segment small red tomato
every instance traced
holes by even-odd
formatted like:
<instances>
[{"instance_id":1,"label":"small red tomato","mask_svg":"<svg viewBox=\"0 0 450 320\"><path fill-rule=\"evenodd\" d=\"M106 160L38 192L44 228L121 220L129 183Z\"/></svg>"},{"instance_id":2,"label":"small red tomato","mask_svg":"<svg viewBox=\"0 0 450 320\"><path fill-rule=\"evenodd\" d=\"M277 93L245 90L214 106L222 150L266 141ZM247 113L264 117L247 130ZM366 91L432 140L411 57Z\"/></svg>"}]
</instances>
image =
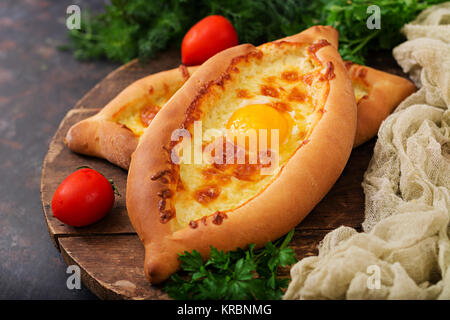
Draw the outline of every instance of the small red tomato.
<instances>
[{"instance_id":1,"label":"small red tomato","mask_svg":"<svg viewBox=\"0 0 450 320\"><path fill-rule=\"evenodd\" d=\"M84 168L76 171L69 175L58 187L52 199L52 210L54 216L65 224L76 227L86 226L99 220L105 216L112 208L115 200L113 187L109 181L101 174L93 169Z\"/></svg>"},{"instance_id":2,"label":"small red tomato","mask_svg":"<svg viewBox=\"0 0 450 320\"><path fill-rule=\"evenodd\" d=\"M192 27L186 34L183 39L181 48L182 54L182 62L186 65L197 65L201 64L217 53L223 50L238 44L238 36L233 26L225 17L217 15L211 15L201 20Z\"/></svg>"}]
</instances>

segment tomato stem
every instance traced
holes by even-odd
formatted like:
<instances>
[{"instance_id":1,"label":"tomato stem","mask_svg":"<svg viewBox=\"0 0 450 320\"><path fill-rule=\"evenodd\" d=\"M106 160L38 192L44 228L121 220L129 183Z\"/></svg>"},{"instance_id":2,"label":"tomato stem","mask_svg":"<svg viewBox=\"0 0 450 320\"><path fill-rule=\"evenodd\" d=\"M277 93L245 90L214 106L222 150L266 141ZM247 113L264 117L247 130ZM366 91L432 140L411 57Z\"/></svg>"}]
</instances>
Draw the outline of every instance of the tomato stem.
<instances>
[{"instance_id":1,"label":"tomato stem","mask_svg":"<svg viewBox=\"0 0 450 320\"><path fill-rule=\"evenodd\" d=\"M108 179L108 180L110 183L113 189L115 195L120 196L122 195L119 192L112 179Z\"/></svg>"}]
</instances>

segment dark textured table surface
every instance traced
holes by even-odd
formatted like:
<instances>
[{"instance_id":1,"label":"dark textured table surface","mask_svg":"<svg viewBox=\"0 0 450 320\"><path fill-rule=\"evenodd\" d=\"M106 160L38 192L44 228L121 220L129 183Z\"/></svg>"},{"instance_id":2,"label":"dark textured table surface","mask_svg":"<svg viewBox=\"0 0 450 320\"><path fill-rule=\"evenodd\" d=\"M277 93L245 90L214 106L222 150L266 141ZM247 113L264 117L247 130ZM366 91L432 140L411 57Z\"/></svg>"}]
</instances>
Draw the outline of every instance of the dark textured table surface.
<instances>
[{"instance_id":1,"label":"dark textured table surface","mask_svg":"<svg viewBox=\"0 0 450 320\"><path fill-rule=\"evenodd\" d=\"M67 30L65 25L66 9L70 4L79 4L82 10L89 6L93 11L101 9L104 1L48 0L0 0L0 299L95 299L96 297L85 288L69 290L66 285L67 277L66 266L59 253L50 240L43 215L40 198L40 186L41 166L50 141L61 120L69 109L93 86L119 65L105 62L80 62L75 60L71 54L57 50L56 46L67 42Z\"/></svg>"}]
</instances>

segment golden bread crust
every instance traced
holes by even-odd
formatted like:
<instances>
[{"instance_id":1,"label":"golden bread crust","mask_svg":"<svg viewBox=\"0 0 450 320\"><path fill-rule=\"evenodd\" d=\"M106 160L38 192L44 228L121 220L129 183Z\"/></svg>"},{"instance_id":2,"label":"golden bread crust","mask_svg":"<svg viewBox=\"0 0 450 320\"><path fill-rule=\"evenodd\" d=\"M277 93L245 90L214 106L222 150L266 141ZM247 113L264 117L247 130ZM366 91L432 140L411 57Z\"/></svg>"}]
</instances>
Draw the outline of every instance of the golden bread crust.
<instances>
[{"instance_id":1,"label":"golden bread crust","mask_svg":"<svg viewBox=\"0 0 450 320\"><path fill-rule=\"evenodd\" d=\"M275 41L276 42L288 41L289 42L299 42L312 43L320 39L326 39L333 47L338 48L338 42L339 34L337 30L328 26L318 25L307 29L297 34L286 37Z\"/></svg>"},{"instance_id":2,"label":"golden bread crust","mask_svg":"<svg viewBox=\"0 0 450 320\"><path fill-rule=\"evenodd\" d=\"M66 145L73 151L79 153L97 157L103 158L120 167L127 170L130 163L131 156L138 144L138 137L133 134L129 129L111 121L105 119L97 115L79 122L70 128L66 136L65 141Z\"/></svg>"},{"instance_id":3,"label":"golden bread crust","mask_svg":"<svg viewBox=\"0 0 450 320\"><path fill-rule=\"evenodd\" d=\"M357 132L355 137L354 148L369 140L376 135L382 122L392 111L402 101L411 94L416 91L415 85L407 79L368 67L347 62L346 64L350 77L354 83L360 82L367 87L368 93L357 102Z\"/></svg>"},{"instance_id":4,"label":"golden bread crust","mask_svg":"<svg viewBox=\"0 0 450 320\"><path fill-rule=\"evenodd\" d=\"M170 160L170 141L172 132L183 125L192 108L207 90L209 85L223 81L229 76L228 72L235 61L252 56L256 59L261 53L259 49L247 44L231 48L216 55L203 64L157 115L151 125L145 132L132 158L127 184L127 206L129 217L145 247L145 274L152 283L159 283L168 278L179 266L178 253L195 250L199 251L203 257L207 257L211 245L221 250L232 250L254 242L258 247L285 234L302 220L325 195L337 179L345 166L351 151L356 131L356 105L351 82L341 58L334 46L328 45L320 46L315 54L319 61L324 65L333 64L334 77L329 82L329 90L322 117L309 137L309 141L295 152L276 178L255 197L229 212L220 224L214 223L215 215L207 216L195 229L188 226L172 233L170 223L161 223L161 203L171 200L162 197L169 184L177 180L177 168ZM282 40L287 41L312 44L311 33L317 33L315 39L325 39L330 34L335 34L331 27L314 27L298 35Z\"/></svg>"}]
</instances>

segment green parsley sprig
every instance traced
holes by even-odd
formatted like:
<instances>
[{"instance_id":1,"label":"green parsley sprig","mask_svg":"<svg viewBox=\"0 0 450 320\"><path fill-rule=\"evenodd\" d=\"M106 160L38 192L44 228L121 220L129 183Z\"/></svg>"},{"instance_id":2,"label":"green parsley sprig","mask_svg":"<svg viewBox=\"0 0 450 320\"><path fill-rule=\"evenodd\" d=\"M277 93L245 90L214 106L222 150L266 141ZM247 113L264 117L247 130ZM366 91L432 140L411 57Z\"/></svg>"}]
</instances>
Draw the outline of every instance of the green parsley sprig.
<instances>
[{"instance_id":1,"label":"green parsley sprig","mask_svg":"<svg viewBox=\"0 0 450 320\"><path fill-rule=\"evenodd\" d=\"M391 49L405 39L399 31L404 24L411 21L423 10L432 5L447 0L314 0L192 0L111 0L111 4L105 6L105 12L95 16L90 14L86 9L82 7L82 21L81 30L74 29L69 32L70 44L62 47L73 51L75 56L80 59L96 59L105 58L115 61L126 62L136 57L143 61L153 58L159 52L171 46L180 46L184 34L198 21L208 15L215 14L223 15L230 20L237 32L241 43L251 43L256 45L297 33L311 26L319 24L335 26L340 34L340 42L339 51L344 59L363 64L369 51L377 51L381 49ZM368 29L366 23L369 16L366 9L371 5L376 5L380 8L381 20L381 29Z\"/></svg>"},{"instance_id":2,"label":"green parsley sprig","mask_svg":"<svg viewBox=\"0 0 450 320\"><path fill-rule=\"evenodd\" d=\"M283 289L287 288L289 281L288 277L279 277L277 273L281 267L287 267L297 261L294 251L288 245L294 235L294 228L283 238L273 243L269 241L263 249L255 250L255 245L251 244L247 250L240 249L229 252L220 251L212 246L209 259L204 262L198 251L194 250L190 253L186 251L178 256L181 261L181 271L173 275L164 288L170 297L174 299L230 300L257 299L280 299L283 293Z\"/></svg>"},{"instance_id":3,"label":"green parsley sprig","mask_svg":"<svg viewBox=\"0 0 450 320\"><path fill-rule=\"evenodd\" d=\"M322 6L320 10L322 13L319 20L320 24L331 25L339 31L339 51L344 60L348 60L364 65L365 59L370 51L390 50L400 43L405 40L404 35L399 31L405 24L414 20L419 13L423 10L434 4L446 1L447 0L407 0L403 1L393 0L321 0ZM367 8L372 5L378 6L380 13L380 29L369 29L367 26L367 20L371 14L367 13Z\"/></svg>"}]
</instances>

